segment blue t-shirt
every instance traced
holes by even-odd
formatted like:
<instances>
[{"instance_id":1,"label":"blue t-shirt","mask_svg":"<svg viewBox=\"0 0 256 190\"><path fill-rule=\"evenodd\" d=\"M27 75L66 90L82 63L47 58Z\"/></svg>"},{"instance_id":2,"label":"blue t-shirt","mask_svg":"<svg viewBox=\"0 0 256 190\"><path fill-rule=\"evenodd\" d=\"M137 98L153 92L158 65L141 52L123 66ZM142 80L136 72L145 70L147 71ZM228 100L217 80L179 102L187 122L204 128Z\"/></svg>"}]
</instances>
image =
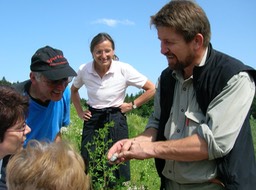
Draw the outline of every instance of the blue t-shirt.
<instances>
[{"instance_id":1,"label":"blue t-shirt","mask_svg":"<svg viewBox=\"0 0 256 190\"><path fill-rule=\"evenodd\" d=\"M29 111L28 117L26 121L29 127L31 128L31 133L27 134L27 138L25 142L25 146L30 139L36 139L40 141L44 141L53 142L56 136L59 132L61 127L69 125L70 121L70 88L67 87L64 92L63 95L62 99L58 101L49 101L51 102L47 106L43 106L39 104L30 98Z\"/></svg>"}]
</instances>

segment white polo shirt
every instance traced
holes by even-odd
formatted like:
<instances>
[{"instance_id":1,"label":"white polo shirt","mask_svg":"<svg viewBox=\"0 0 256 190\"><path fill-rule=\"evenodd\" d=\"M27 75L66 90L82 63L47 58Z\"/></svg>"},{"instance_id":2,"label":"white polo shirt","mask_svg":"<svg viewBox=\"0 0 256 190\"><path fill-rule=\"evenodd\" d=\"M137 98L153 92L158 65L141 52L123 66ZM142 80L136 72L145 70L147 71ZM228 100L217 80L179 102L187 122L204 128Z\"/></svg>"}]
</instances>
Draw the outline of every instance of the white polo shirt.
<instances>
[{"instance_id":1,"label":"white polo shirt","mask_svg":"<svg viewBox=\"0 0 256 190\"><path fill-rule=\"evenodd\" d=\"M111 64L110 68L106 74L101 78L97 73L94 68L93 61L86 64L81 65L73 82L73 84L76 88L80 88L85 85L87 92L88 96L88 100L87 102L90 106L94 108L99 109L110 107L119 107L124 101L126 93L127 86L133 86L138 88L142 88L145 84L148 78L140 73L130 65L126 63L118 61L113 60Z\"/></svg>"}]
</instances>

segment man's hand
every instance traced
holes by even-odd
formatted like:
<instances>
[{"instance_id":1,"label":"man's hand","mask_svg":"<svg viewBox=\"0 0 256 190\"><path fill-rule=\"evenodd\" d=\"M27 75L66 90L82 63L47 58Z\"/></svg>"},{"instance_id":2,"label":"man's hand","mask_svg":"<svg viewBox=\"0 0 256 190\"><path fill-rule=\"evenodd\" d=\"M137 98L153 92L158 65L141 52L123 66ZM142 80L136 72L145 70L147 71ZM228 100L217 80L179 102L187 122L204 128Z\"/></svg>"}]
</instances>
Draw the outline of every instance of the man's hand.
<instances>
[{"instance_id":1,"label":"man's hand","mask_svg":"<svg viewBox=\"0 0 256 190\"><path fill-rule=\"evenodd\" d=\"M125 157L121 157L119 156L121 152L124 152L129 150L130 149L132 140L130 139L123 139L119 141L114 144L109 150L107 156L108 160L110 160L110 162L114 163L118 163L123 162L127 159L123 158Z\"/></svg>"},{"instance_id":2,"label":"man's hand","mask_svg":"<svg viewBox=\"0 0 256 190\"><path fill-rule=\"evenodd\" d=\"M127 139L119 141L113 145L110 149L108 153L108 159L113 163L118 163L126 161L133 159L136 159L141 160L154 157L154 147L152 142L135 141L134 139Z\"/></svg>"}]
</instances>

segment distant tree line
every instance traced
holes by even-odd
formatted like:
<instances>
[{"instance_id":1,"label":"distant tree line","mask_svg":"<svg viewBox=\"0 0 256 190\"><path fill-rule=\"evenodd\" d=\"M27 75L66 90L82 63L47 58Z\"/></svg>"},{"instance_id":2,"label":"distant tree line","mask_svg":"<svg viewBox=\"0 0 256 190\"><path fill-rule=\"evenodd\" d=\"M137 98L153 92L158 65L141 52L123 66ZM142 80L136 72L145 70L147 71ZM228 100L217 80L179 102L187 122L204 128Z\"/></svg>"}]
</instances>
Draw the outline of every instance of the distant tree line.
<instances>
[{"instance_id":1,"label":"distant tree line","mask_svg":"<svg viewBox=\"0 0 256 190\"><path fill-rule=\"evenodd\" d=\"M12 83L6 80L4 76L0 82L1 85L12 85Z\"/></svg>"},{"instance_id":2,"label":"distant tree line","mask_svg":"<svg viewBox=\"0 0 256 190\"><path fill-rule=\"evenodd\" d=\"M136 114L142 117L147 117L147 118L152 114L153 110L153 106L154 102L153 98L146 103L136 109L132 110L132 113L135 114ZM131 102L133 101L144 92L142 91L141 91L134 95L132 94L128 95L128 93L125 98L125 102Z\"/></svg>"},{"instance_id":3,"label":"distant tree line","mask_svg":"<svg viewBox=\"0 0 256 190\"><path fill-rule=\"evenodd\" d=\"M153 110L153 99L152 99L145 104L144 104L138 108L132 111L133 114L136 114L142 117L149 117ZM128 93L125 98L125 102L131 102L143 93L143 91L141 91L134 95L132 94L128 95ZM7 81L5 77L4 76L0 82L1 85L11 85L16 84L11 82ZM86 101L83 97L81 100L82 104L86 106ZM16 83L19 83L18 80Z\"/></svg>"},{"instance_id":4,"label":"distant tree line","mask_svg":"<svg viewBox=\"0 0 256 190\"><path fill-rule=\"evenodd\" d=\"M145 104L144 104L140 107L132 111L132 113L136 114L142 117L149 117L153 110L153 104L154 100L152 99ZM132 94L127 94L125 98L125 102L131 102L143 93L143 91L141 91L134 95ZM256 118L256 98L255 96L251 107L251 115L255 120ZM2 84L6 85L10 85L15 84L6 80L4 76L0 82L1 86ZM86 100L82 98L81 101L83 105L86 105Z\"/></svg>"}]
</instances>

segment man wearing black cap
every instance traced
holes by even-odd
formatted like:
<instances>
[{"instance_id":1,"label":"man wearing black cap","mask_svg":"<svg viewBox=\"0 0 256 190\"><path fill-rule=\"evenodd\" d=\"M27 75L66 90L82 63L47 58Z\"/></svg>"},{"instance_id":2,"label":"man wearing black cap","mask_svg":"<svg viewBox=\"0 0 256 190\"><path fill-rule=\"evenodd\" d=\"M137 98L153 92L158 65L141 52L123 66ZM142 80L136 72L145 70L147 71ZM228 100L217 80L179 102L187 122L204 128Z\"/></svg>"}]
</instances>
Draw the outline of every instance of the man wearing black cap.
<instances>
[{"instance_id":1,"label":"man wearing black cap","mask_svg":"<svg viewBox=\"0 0 256 190\"><path fill-rule=\"evenodd\" d=\"M45 46L37 50L31 59L31 63L30 67L31 71L30 75L30 79L16 85L15 88L19 90L24 95L30 97L29 106L29 112L28 117L26 120L27 125L32 129L24 144L26 145L29 140L34 139L42 141L49 141L51 142L61 140L60 131L61 127L69 125L70 121L70 88L66 88L68 84L76 74L76 73L70 66L62 51L49 46ZM8 157L5 157L3 165L2 174L0 182L0 190L5 189L5 167L8 161Z\"/></svg>"},{"instance_id":2,"label":"man wearing black cap","mask_svg":"<svg viewBox=\"0 0 256 190\"><path fill-rule=\"evenodd\" d=\"M69 88L66 88L68 84L77 73L69 66L68 60L64 57L62 50L55 49L49 46L45 46L37 50L31 59L31 63L30 67L31 71L30 76L30 80L20 83L16 86L24 95L28 95L30 99L29 115L26 122L31 128L31 134L27 138L25 144L32 139L52 141L57 140L60 136L60 127L69 125L70 119L70 92Z\"/></svg>"}]
</instances>

